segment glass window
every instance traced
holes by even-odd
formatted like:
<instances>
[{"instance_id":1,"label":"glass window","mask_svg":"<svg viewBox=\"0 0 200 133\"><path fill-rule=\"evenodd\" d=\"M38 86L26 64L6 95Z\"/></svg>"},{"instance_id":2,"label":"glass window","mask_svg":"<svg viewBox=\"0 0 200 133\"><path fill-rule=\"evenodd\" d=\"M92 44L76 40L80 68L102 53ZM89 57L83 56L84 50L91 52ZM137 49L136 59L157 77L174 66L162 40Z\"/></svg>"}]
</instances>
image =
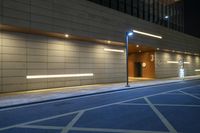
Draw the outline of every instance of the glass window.
<instances>
[{"instance_id":1,"label":"glass window","mask_svg":"<svg viewBox=\"0 0 200 133\"><path fill-rule=\"evenodd\" d=\"M126 0L126 12L131 15L132 15L132 6L131 3L132 5L132 0Z\"/></svg>"},{"instance_id":2,"label":"glass window","mask_svg":"<svg viewBox=\"0 0 200 133\"><path fill-rule=\"evenodd\" d=\"M111 0L111 8L116 9L118 9L118 0Z\"/></svg>"},{"instance_id":3,"label":"glass window","mask_svg":"<svg viewBox=\"0 0 200 133\"><path fill-rule=\"evenodd\" d=\"M133 2L133 7L137 8L137 4L138 0L132 0Z\"/></svg>"},{"instance_id":4,"label":"glass window","mask_svg":"<svg viewBox=\"0 0 200 133\"><path fill-rule=\"evenodd\" d=\"M119 0L119 11L125 12L125 7L124 9L125 5L125 1L123 0Z\"/></svg>"}]
</instances>

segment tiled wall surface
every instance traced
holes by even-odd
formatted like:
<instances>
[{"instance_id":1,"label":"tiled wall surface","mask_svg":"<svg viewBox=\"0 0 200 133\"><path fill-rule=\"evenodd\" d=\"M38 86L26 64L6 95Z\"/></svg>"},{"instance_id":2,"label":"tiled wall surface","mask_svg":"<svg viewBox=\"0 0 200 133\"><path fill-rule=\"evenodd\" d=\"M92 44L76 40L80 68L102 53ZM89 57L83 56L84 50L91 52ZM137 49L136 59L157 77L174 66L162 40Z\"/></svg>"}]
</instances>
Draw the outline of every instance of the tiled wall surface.
<instances>
[{"instance_id":1,"label":"tiled wall surface","mask_svg":"<svg viewBox=\"0 0 200 133\"><path fill-rule=\"evenodd\" d=\"M199 56L187 55L178 54L174 53L162 52L156 52L155 55L155 69L156 77L159 78L177 77L179 76L179 68L180 68L179 64L175 64L167 63L167 61L179 61L180 59L184 59L184 62L189 62L189 64L184 64L185 75L188 76L195 75L199 75L200 73L200 72L195 72L195 69L200 69L200 58Z\"/></svg>"},{"instance_id":2,"label":"tiled wall surface","mask_svg":"<svg viewBox=\"0 0 200 133\"><path fill-rule=\"evenodd\" d=\"M130 42L137 43L162 48L182 51L199 52L200 39L178 32L174 31L152 23L134 17L93 3L86 0L0 0L0 21L1 23L37 29L54 32L58 32L71 34L81 36L103 39L108 40L119 41L124 42L124 36L125 32L132 29L136 29L142 31L163 36L163 39L156 39L151 37L147 37L140 35L135 34L133 39L130 39ZM190 47L187 46L190 44Z\"/></svg>"},{"instance_id":3,"label":"tiled wall surface","mask_svg":"<svg viewBox=\"0 0 200 133\"><path fill-rule=\"evenodd\" d=\"M112 53L103 51L104 45L83 42L67 41L40 36L18 33L4 33L1 34L0 47L1 52L0 57L0 76L0 88L1 92L46 88L87 84L124 81L125 79L125 58L124 53ZM142 20L96 4L85 0L0 0L0 24L5 24L19 26L29 28L38 29L46 31L72 34L76 36L89 37L107 40L124 42L124 36L125 32L131 29L134 29L159 35L162 35L163 39L157 39L140 35L134 34L133 39L130 39L130 43L139 44L173 50L193 52L199 52L200 39L162 27ZM25 75L73 73L86 73L89 72L93 72L95 77L73 78L41 79L27 80ZM157 78L162 77L177 76L177 67L163 62L155 65L156 73ZM191 62L186 71L187 75L196 74L193 70L194 66ZM199 58L190 57L193 62L199 62ZM155 57L163 59L162 54L157 53ZM119 48L115 46L111 46L109 47ZM121 46L119 49L123 49Z\"/></svg>"},{"instance_id":4,"label":"tiled wall surface","mask_svg":"<svg viewBox=\"0 0 200 133\"><path fill-rule=\"evenodd\" d=\"M123 47L115 46L110 46L106 45L96 44L85 42L71 41L60 39L51 38L43 36L33 35L29 34L17 33L5 32L1 33L0 46L1 51L0 54L0 65L1 69L0 73L1 77L0 79L1 83L1 92L5 92L36 89L79 85L92 84L98 83L117 82L121 82L125 80L125 53L120 53L104 51L104 48L124 49ZM76 74L78 73L94 73L93 77L60 78L46 79L26 79L26 75L38 75L71 74Z\"/></svg>"}]
</instances>

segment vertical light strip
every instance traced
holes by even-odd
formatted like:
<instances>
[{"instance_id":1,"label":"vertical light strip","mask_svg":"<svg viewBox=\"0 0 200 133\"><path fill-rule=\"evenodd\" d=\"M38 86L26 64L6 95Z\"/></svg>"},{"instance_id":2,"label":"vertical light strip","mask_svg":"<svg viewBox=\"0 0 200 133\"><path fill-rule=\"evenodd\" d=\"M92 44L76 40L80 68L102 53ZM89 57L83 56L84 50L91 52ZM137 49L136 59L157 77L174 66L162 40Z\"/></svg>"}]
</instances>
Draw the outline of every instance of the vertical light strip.
<instances>
[{"instance_id":1,"label":"vertical light strip","mask_svg":"<svg viewBox=\"0 0 200 133\"><path fill-rule=\"evenodd\" d=\"M134 33L136 33L148 36L157 38L162 39L162 36L155 35L153 34L140 31L136 30L133 30Z\"/></svg>"},{"instance_id":2,"label":"vertical light strip","mask_svg":"<svg viewBox=\"0 0 200 133\"><path fill-rule=\"evenodd\" d=\"M73 77L83 77L92 76L95 74L91 73L85 73L81 74L66 74L52 75L27 75L26 78L29 79L35 79L50 78L58 78Z\"/></svg>"}]
</instances>

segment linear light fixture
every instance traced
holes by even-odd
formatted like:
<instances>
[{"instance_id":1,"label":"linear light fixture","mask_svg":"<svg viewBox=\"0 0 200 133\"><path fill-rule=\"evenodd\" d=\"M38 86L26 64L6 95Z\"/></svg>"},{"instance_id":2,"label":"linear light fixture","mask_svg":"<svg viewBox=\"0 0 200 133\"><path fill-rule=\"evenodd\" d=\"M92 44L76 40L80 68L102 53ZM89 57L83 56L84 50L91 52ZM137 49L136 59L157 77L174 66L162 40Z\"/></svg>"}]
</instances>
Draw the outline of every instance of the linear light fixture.
<instances>
[{"instance_id":1,"label":"linear light fixture","mask_svg":"<svg viewBox=\"0 0 200 133\"><path fill-rule=\"evenodd\" d=\"M167 61L167 63L174 64L178 64L180 62L176 61Z\"/></svg>"},{"instance_id":2,"label":"linear light fixture","mask_svg":"<svg viewBox=\"0 0 200 133\"><path fill-rule=\"evenodd\" d=\"M190 62L184 62L184 64L190 64Z\"/></svg>"},{"instance_id":3,"label":"linear light fixture","mask_svg":"<svg viewBox=\"0 0 200 133\"><path fill-rule=\"evenodd\" d=\"M81 74L64 74L50 75L29 75L25 77L28 79L35 79L50 78L57 78L72 77L83 77L92 76L95 74L91 73L85 73Z\"/></svg>"},{"instance_id":4,"label":"linear light fixture","mask_svg":"<svg viewBox=\"0 0 200 133\"><path fill-rule=\"evenodd\" d=\"M195 69L196 72L200 72L200 69Z\"/></svg>"},{"instance_id":5,"label":"linear light fixture","mask_svg":"<svg viewBox=\"0 0 200 133\"><path fill-rule=\"evenodd\" d=\"M104 52L105 51L115 52L124 53L124 50L114 49L104 48Z\"/></svg>"},{"instance_id":6,"label":"linear light fixture","mask_svg":"<svg viewBox=\"0 0 200 133\"><path fill-rule=\"evenodd\" d=\"M162 36L155 35L153 34L140 31L136 30L133 30L134 33L136 33L144 35L153 37L157 38L162 39Z\"/></svg>"},{"instance_id":7,"label":"linear light fixture","mask_svg":"<svg viewBox=\"0 0 200 133\"><path fill-rule=\"evenodd\" d=\"M180 62L178 61L167 61L167 63L172 64L178 64ZM184 62L184 64L190 64L190 62Z\"/></svg>"}]
</instances>

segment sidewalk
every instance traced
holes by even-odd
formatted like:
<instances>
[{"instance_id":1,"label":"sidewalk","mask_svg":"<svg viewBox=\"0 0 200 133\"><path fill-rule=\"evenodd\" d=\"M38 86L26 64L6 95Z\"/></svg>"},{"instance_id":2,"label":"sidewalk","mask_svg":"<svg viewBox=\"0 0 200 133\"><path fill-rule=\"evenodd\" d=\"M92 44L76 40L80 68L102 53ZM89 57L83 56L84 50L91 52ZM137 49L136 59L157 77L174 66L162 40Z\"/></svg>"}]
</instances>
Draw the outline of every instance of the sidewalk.
<instances>
[{"instance_id":1,"label":"sidewalk","mask_svg":"<svg viewBox=\"0 0 200 133\"><path fill-rule=\"evenodd\" d=\"M39 90L27 91L10 93L6 93L0 94L0 108L10 106L24 104L38 102L50 100L64 98L76 96L102 92L119 90L127 88L126 86L125 88L125 83L114 83L110 84L100 84L81 86L67 87L59 88L47 89ZM152 80L138 81L130 82L130 86L132 86L128 88L134 88L146 86L153 85L168 83L177 82L182 81L178 78L170 78L166 79L158 79ZM198 76L189 76L185 77L185 81L186 80L200 79L200 75L196 75Z\"/></svg>"}]
</instances>

